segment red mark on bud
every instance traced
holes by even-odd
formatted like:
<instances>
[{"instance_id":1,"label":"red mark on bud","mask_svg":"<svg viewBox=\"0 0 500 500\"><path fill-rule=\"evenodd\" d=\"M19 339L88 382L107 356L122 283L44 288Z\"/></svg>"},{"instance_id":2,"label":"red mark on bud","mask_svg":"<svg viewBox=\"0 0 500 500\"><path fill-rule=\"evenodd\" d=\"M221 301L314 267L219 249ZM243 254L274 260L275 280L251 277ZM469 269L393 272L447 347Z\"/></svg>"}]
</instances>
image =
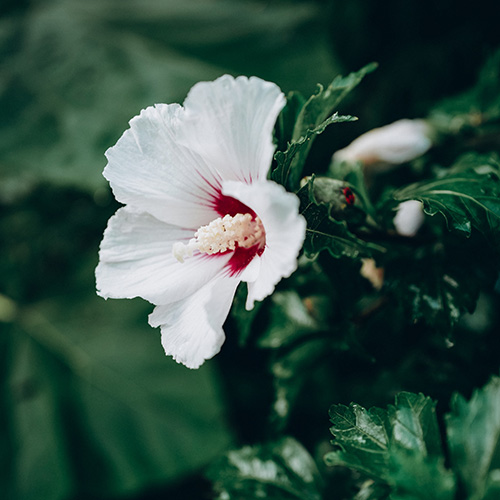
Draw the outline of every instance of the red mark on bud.
<instances>
[{"instance_id":1,"label":"red mark on bud","mask_svg":"<svg viewBox=\"0 0 500 500\"><path fill-rule=\"evenodd\" d=\"M355 203L355 196L351 189L349 187L345 187L344 189L343 187L343 193L347 204L352 205Z\"/></svg>"}]
</instances>

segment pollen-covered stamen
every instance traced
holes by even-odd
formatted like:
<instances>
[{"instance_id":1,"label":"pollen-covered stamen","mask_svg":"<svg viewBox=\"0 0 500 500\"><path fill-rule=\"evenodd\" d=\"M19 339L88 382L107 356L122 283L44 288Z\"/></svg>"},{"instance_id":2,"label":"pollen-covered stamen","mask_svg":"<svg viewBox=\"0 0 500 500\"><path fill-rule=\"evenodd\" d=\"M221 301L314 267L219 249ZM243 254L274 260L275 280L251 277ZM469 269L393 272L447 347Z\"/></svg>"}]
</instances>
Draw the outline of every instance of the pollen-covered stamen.
<instances>
[{"instance_id":1,"label":"pollen-covered stamen","mask_svg":"<svg viewBox=\"0 0 500 500\"><path fill-rule=\"evenodd\" d=\"M237 248L249 248L255 245L264 246L265 242L265 231L262 222L259 217L254 217L250 214L241 214L239 213L233 216L229 215L213 220L210 224L200 227L193 238L186 244L179 242L174 243L172 251L174 256L179 262L183 262L185 256L191 256L195 250L211 255L217 253L222 253L228 251L233 251Z\"/></svg>"}]
</instances>

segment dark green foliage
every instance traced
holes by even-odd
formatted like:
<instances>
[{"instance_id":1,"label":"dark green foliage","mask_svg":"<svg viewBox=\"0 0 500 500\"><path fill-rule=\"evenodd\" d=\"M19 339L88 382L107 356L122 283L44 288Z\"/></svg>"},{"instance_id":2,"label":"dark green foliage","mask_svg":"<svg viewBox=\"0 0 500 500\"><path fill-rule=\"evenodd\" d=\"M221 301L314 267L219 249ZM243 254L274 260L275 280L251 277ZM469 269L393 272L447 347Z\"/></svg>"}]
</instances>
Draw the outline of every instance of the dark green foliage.
<instances>
[{"instance_id":1,"label":"dark green foliage","mask_svg":"<svg viewBox=\"0 0 500 500\"><path fill-rule=\"evenodd\" d=\"M0 393L2 416L0 458L2 498L18 499L100 498L129 495L152 485L174 480L204 465L232 443L232 435L225 418L214 371L208 366L197 372L188 370L163 356L157 332L146 326L151 306L141 301L105 301L95 295L93 273L99 239L108 215L115 208L115 204L97 205L91 197L77 190L59 190L43 185L14 204L1 204L3 244L1 256L0 315L3 384Z\"/></svg>"},{"instance_id":2,"label":"dark green foliage","mask_svg":"<svg viewBox=\"0 0 500 500\"><path fill-rule=\"evenodd\" d=\"M490 376L500 372L500 239L500 38L490 2L410 0L403 2L267 0L127 0L49 0L45 2L7 1L0 9L0 497L8 500L211 499L397 500L498 500L500 496L500 382ZM99 242L108 218L117 208L102 176L105 149L114 143L140 109L158 102L181 102L194 82L213 79L225 73L253 75L278 83L288 100L276 124L276 152L270 177L298 195L309 228L297 271L251 311L245 311L246 285L240 286L225 328L227 338L221 353L194 373L163 356L158 333L146 325L151 306L139 301L105 301L95 296L94 272ZM332 154L365 131L398 118L426 118L434 145L425 155L403 165L371 165L331 161ZM413 238L397 235L393 221L398 203L412 199L424 202L426 220ZM383 276L379 287L360 274L369 257ZM329 443L327 412L332 402L333 447Z\"/></svg>"},{"instance_id":3,"label":"dark green foliage","mask_svg":"<svg viewBox=\"0 0 500 500\"><path fill-rule=\"evenodd\" d=\"M298 187L300 179L307 156L307 154L312 144L315 135L321 134L325 130L327 126L333 123L340 123L344 122L355 121L357 117L347 116L339 116L336 112L333 115L326 119L313 129L307 129L303 135L289 143L285 152L279 151L274 155L278 166L273 171L271 176L274 181L289 187L293 190Z\"/></svg>"},{"instance_id":4,"label":"dark green foliage","mask_svg":"<svg viewBox=\"0 0 500 500\"><path fill-rule=\"evenodd\" d=\"M411 199L415 199L423 202L425 211L428 215L442 214L445 218L449 229L461 232L466 236L470 236L473 228L483 233L486 238L497 246L500 232L500 164L496 155L483 156L472 153L461 158L449 169L442 169L438 171L435 179L424 181L407 186L394 192L392 197L399 202Z\"/></svg>"},{"instance_id":5,"label":"dark green foliage","mask_svg":"<svg viewBox=\"0 0 500 500\"><path fill-rule=\"evenodd\" d=\"M386 486L390 491L389 499L450 499L489 500L497 497L500 486L498 475L500 451L500 413L499 409L500 393L500 378L494 377L485 387L475 391L469 403L457 393L452 397L451 412L446 417L447 443L451 460L451 469L445 468L441 443L442 439L437 422L434 402L420 394L403 393L397 394L395 405L385 410L375 407L367 410L353 403L348 407L337 405L331 406L330 415L332 425L333 443L338 450L327 454L324 459L328 465L349 467L370 476L373 482L364 482L355 498L378 498L375 485ZM380 498L385 498L383 489Z\"/></svg>"},{"instance_id":6,"label":"dark green foliage","mask_svg":"<svg viewBox=\"0 0 500 500\"><path fill-rule=\"evenodd\" d=\"M295 440L291 438L285 438L279 441L254 447L248 446L236 451L232 451L215 463L208 476L214 480L219 499L247 499L264 498L272 500L321 500L321 479L314 461L307 451Z\"/></svg>"},{"instance_id":7,"label":"dark green foliage","mask_svg":"<svg viewBox=\"0 0 500 500\"><path fill-rule=\"evenodd\" d=\"M342 465L361 471L375 479L390 485L393 491L391 499L452 499L455 487L453 477L444 467L444 457L441 450L440 437L435 411L435 403L421 394L401 393L396 398L395 405L385 410L378 408L365 409L352 403L349 408L342 405L335 405L330 408L331 430L334 437L333 444L340 449L329 453L324 457L328 465Z\"/></svg>"},{"instance_id":8,"label":"dark green foliage","mask_svg":"<svg viewBox=\"0 0 500 500\"><path fill-rule=\"evenodd\" d=\"M358 118L350 116L339 116L337 112L338 106L347 95L361 82L365 75L371 72L376 68L376 64L371 63L355 73L351 73L347 77L337 76L325 90L320 84L316 93L306 100L296 93L289 95L290 99L279 120L278 136L280 140L280 145L283 149L286 140L286 151L278 151L275 156L277 166L272 173L272 179L295 191L298 189L300 180L307 157L316 135L321 134L329 124L338 122L353 121Z\"/></svg>"},{"instance_id":9,"label":"dark green foliage","mask_svg":"<svg viewBox=\"0 0 500 500\"><path fill-rule=\"evenodd\" d=\"M448 441L452 466L456 471L469 500L491 500L498 497L500 490L500 479L499 475L500 463L500 378L495 377L483 389L475 391L469 402L457 393L453 398L451 404L451 412L446 419Z\"/></svg>"},{"instance_id":10,"label":"dark green foliage","mask_svg":"<svg viewBox=\"0 0 500 500\"><path fill-rule=\"evenodd\" d=\"M319 202L314 186L322 181L311 178L297 193L301 202L300 212L308 222L306 233L306 240L304 244L304 250L308 256L315 256L322 250L327 249L333 257L343 257L356 258L360 256L368 256L375 252L384 252L385 250L382 246L360 239L348 229L346 222L342 220L351 214L358 219L359 213L354 212L354 207L349 206L346 201L342 189L345 184L332 183L330 187L330 198L327 203L325 195ZM337 219L333 218L332 213L337 214ZM342 211L346 214L339 216Z\"/></svg>"},{"instance_id":11,"label":"dark green foliage","mask_svg":"<svg viewBox=\"0 0 500 500\"><path fill-rule=\"evenodd\" d=\"M251 2L180 0L155 1L129 0L124 7L121 0L89 1L84 5L70 0L49 0L42 6L2 18L0 45L2 72L0 90L0 136L1 176L17 177L22 168L21 177L29 181L40 178L61 185L77 185L92 191L105 185L101 173L105 164L104 151L115 143L126 128L128 121L142 109L155 103L182 103L190 87L198 81L215 79L225 73L255 75L279 84L285 92L294 89L309 91L320 81L326 81L337 69L324 42L325 32L320 8L311 3L289 3L272 4L263 9Z\"/></svg>"}]
</instances>

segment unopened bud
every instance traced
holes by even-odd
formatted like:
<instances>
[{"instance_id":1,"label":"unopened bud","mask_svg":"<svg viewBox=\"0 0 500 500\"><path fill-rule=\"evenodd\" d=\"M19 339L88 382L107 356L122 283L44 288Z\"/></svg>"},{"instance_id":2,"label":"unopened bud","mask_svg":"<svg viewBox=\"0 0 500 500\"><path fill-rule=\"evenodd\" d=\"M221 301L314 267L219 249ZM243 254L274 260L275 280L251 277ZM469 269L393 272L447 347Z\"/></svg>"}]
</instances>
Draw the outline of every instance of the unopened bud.
<instances>
[{"instance_id":1,"label":"unopened bud","mask_svg":"<svg viewBox=\"0 0 500 500\"><path fill-rule=\"evenodd\" d=\"M370 165L376 163L383 163L396 165L410 161L424 154L432 146L431 135L431 129L426 121L418 119L413 120L403 119L391 124L370 130L356 139L347 147L336 152L333 156L333 161L361 162L365 165Z\"/></svg>"},{"instance_id":2,"label":"unopened bud","mask_svg":"<svg viewBox=\"0 0 500 500\"><path fill-rule=\"evenodd\" d=\"M399 204L397 213L393 221L397 232L401 235L411 237L417 233L424 221L424 215L422 203L416 200L409 200Z\"/></svg>"}]
</instances>

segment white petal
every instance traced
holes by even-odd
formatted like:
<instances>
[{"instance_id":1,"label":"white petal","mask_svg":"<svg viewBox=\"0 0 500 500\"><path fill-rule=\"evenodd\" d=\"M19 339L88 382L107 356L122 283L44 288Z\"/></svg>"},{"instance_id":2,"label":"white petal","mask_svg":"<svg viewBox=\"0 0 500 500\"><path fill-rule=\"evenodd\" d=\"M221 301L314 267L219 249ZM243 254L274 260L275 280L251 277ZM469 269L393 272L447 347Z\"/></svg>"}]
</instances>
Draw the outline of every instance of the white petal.
<instances>
[{"instance_id":1,"label":"white petal","mask_svg":"<svg viewBox=\"0 0 500 500\"><path fill-rule=\"evenodd\" d=\"M236 278L225 277L212 280L189 297L168 305L157 306L149 317L149 324L154 327L161 327L162 344L167 355L171 355L176 361L185 365L190 368L197 368L206 360L218 353L225 339L222 327L230 309L236 288L239 282Z\"/></svg>"},{"instance_id":2,"label":"white petal","mask_svg":"<svg viewBox=\"0 0 500 500\"><path fill-rule=\"evenodd\" d=\"M279 88L274 84L255 77L248 78L241 76L235 79L227 74L212 82L202 82L194 85L184 103L186 111L183 119L187 129L186 137L189 141L188 146L198 152L214 170L218 171L224 180L239 180L249 183L258 179L265 179L269 170L275 148L272 139L274 125L278 116L286 101Z\"/></svg>"},{"instance_id":3,"label":"white petal","mask_svg":"<svg viewBox=\"0 0 500 500\"><path fill-rule=\"evenodd\" d=\"M181 145L181 137L184 132L181 122L184 109L177 105L160 104L144 110L130 121L130 128L126 130L115 146L106 151L108 162L103 174L109 181L117 200L123 203L132 205L143 211L150 213L162 221L183 227L194 229L211 221L217 214L211 209L211 203L216 195L220 181L214 171L210 169L198 154Z\"/></svg>"},{"instance_id":4,"label":"white petal","mask_svg":"<svg viewBox=\"0 0 500 500\"><path fill-rule=\"evenodd\" d=\"M299 201L296 195L287 192L282 186L270 181L261 181L250 184L231 181L223 182L223 193L239 200L255 211L262 221L266 234L266 247L261 257L254 257L260 260L260 271L257 278L253 281L248 283L248 294L246 308L251 309L256 300L260 301L273 292L276 285L282 278L290 276L297 269L297 257L305 238L306 220L298 213ZM243 274L241 278L249 279Z\"/></svg>"},{"instance_id":5,"label":"white petal","mask_svg":"<svg viewBox=\"0 0 500 500\"><path fill-rule=\"evenodd\" d=\"M417 233L424 221L425 216L424 215L422 202L415 200L408 200L399 204L397 213L393 221L397 232L402 235L412 237Z\"/></svg>"},{"instance_id":6,"label":"white petal","mask_svg":"<svg viewBox=\"0 0 500 500\"><path fill-rule=\"evenodd\" d=\"M172 255L173 242L180 241L187 242L194 234L190 231L163 223L147 213L136 212L127 206L118 210L116 214L111 218L105 231L99 254L100 260L96 272L98 294L106 298L124 298L141 297L155 304L164 304L179 300L189 295L221 273L230 256L219 255L211 257L199 254L194 255L181 264Z\"/></svg>"}]
</instances>

